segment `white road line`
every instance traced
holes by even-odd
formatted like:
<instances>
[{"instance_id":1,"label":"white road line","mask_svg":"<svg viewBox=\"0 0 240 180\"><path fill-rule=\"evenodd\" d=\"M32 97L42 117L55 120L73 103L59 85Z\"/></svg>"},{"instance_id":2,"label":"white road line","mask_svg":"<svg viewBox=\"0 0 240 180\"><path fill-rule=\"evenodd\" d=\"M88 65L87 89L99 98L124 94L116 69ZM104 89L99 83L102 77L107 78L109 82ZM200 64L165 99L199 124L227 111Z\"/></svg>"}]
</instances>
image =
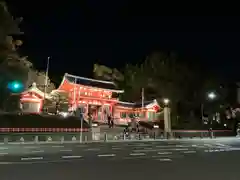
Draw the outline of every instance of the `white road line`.
<instances>
[{"instance_id":1,"label":"white road line","mask_svg":"<svg viewBox=\"0 0 240 180\"><path fill-rule=\"evenodd\" d=\"M0 155L8 155L10 153L0 153Z\"/></svg>"},{"instance_id":2,"label":"white road line","mask_svg":"<svg viewBox=\"0 0 240 180\"><path fill-rule=\"evenodd\" d=\"M188 147L192 147L188 145L176 145L176 147L181 147L181 148L188 148ZM192 145L192 146L194 146Z\"/></svg>"},{"instance_id":3,"label":"white road line","mask_svg":"<svg viewBox=\"0 0 240 180\"><path fill-rule=\"evenodd\" d=\"M4 147L0 147L0 150L6 150L10 148Z\"/></svg>"},{"instance_id":4,"label":"white road line","mask_svg":"<svg viewBox=\"0 0 240 180\"><path fill-rule=\"evenodd\" d=\"M3 165L14 164L13 162L0 162L0 165Z\"/></svg>"},{"instance_id":5,"label":"white road line","mask_svg":"<svg viewBox=\"0 0 240 180\"><path fill-rule=\"evenodd\" d=\"M180 148L182 149L179 148L174 149L177 151L186 151L190 149L187 148Z\"/></svg>"},{"instance_id":6,"label":"white road line","mask_svg":"<svg viewBox=\"0 0 240 180\"><path fill-rule=\"evenodd\" d=\"M164 162L169 161L167 162L172 161L172 160L168 158L162 158L160 159L156 159L160 161L166 161Z\"/></svg>"},{"instance_id":7,"label":"white road line","mask_svg":"<svg viewBox=\"0 0 240 180\"><path fill-rule=\"evenodd\" d=\"M172 152L158 152L157 154L161 155L172 154Z\"/></svg>"},{"instance_id":8,"label":"white road line","mask_svg":"<svg viewBox=\"0 0 240 180\"><path fill-rule=\"evenodd\" d=\"M217 146L228 147L228 145L225 145L220 143L216 143Z\"/></svg>"},{"instance_id":9,"label":"white road line","mask_svg":"<svg viewBox=\"0 0 240 180\"><path fill-rule=\"evenodd\" d=\"M159 151L161 149L137 149L133 150L133 152L148 152Z\"/></svg>"},{"instance_id":10,"label":"white road line","mask_svg":"<svg viewBox=\"0 0 240 180\"><path fill-rule=\"evenodd\" d=\"M112 148L112 150L119 150L123 148L121 148Z\"/></svg>"},{"instance_id":11,"label":"white road line","mask_svg":"<svg viewBox=\"0 0 240 180\"><path fill-rule=\"evenodd\" d=\"M113 157L117 155L115 154L102 154L98 155L98 157Z\"/></svg>"},{"instance_id":12,"label":"white road line","mask_svg":"<svg viewBox=\"0 0 240 180\"><path fill-rule=\"evenodd\" d=\"M211 148L215 146L214 145L208 144L205 144L203 145Z\"/></svg>"},{"instance_id":13,"label":"white road line","mask_svg":"<svg viewBox=\"0 0 240 180\"><path fill-rule=\"evenodd\" d=\"M167 145L162 146L164 145L160 146L159 145L154 147L159 148L173 148L171 147L175 148L177 146Z\"/></svg>"},{"instance_id":14,"label":"white road line","mask_svg":"<svg viewBox=\"0 0 240 180\"><path fill-rule=\"evenodd\" d=\"M33 151L30 152L34 153L43 153L45 151L43 150L37 150Z\"/></svg>"},{"instance_id":15,"label":"white road line","mask_svg":"<svg viewBox=\"0 0 240 180\"><path fill-rule=\"evenodd\" d=\"M54 148L63 148L65 146L51 146Z\"/></svg>"},{"instance_id":16,"label":"white road line","mask_svg":"<svg viewBox=\"0 0 240 180\"><path fill-rule=\"evenodd\" d=\"M231 151L239 151L240 149L240 148L234 148L230 147L232 148L227 148L224 150Z\"/></svg>"},{"instance_id":17,"label":"white road line","mask_svg":"<svg viewBox=\"0 0 240 180\"><path fill-rule=\"evenodd\" d=\"M186 151L190 149L186 148L173 148L171 149L134 149L133 152L149 152L160 151L164 151L162 150L167 151Z\"/></svg>"},{"instance_id":18,"label":"white road line","mask_svg":"<svg viewBox=\"0 0 240 180\"><path fill-rule=\"evenodd\" d=\"M40 147L32 146L24 146L24 148L29 149L35 149Z\"/></svg>"},{"instance_id":19,"label":"white road line","mask_svg":"<svg viewBox=\"0 0 240 180\"><path fill-rule=\"evenodd\" d=\"M203 151L205 152L220 152L220 150L216 149L212 149L208 150Z\"/></svg>"},{"instance_id":20,"label":"white road line","mask_svg":"<svg viewBox=\"0 0 240 180\"><path fill-rule=\"evenodd\" d=\"M223 148L231 148L233 146L228 145L220 144L222 143L218 143L215 145L220 146Z\"/></svg>"},{"instance_id":21,"label":"white road line","mask_svg":"<svg viewBox=\"0 0 240 180\"><path fill-rule=\"evenodd\" d=\"M62 156L63 159L67 159L76 158L82 158L82 156Z\"/></svg>"},{"instance_id":22,"label":"white road line","mask_svg":"<svg viewBox=\"0 0 240 180\"><path fill-rule=\"evenodd\" d=\"M196 151L185 151L182 153L188 154L192 153L196 153Z\"/></svg>"},{"instance_id":23,"label":"white road line","mask_svg":"<svg viewBox=\"0 0 240 180\"><path fill-rule=\"evenodd\" d=\"M147 154L143 153L131 153L128 155L133 156L145 156Z\"/></svg>"},{"instance_id":24,"label":"white road line","mask_svg":"<svg viewBox=\"0 0 240 180\"><path fill-rule=\"evenodd\" d=\"M70 149L64 149L60 150L60 152L72 152L72 150Z\"/></svg>"},{"instance_id":25,"label":"white road line","mask_svg":"<svg viewBox=\"0 0 240 180\"><path fill-rule=\"evenodd\" d=\"M101 149L97 148L91 148L89 149L84 150L86 151L99 151Z\"/></svg>"},{"instance_id":26,"label":"white road line","mask_svg":"<svg viewBox=\"0 0 240 180\"><path fill-rule=\"evenodd\" d=\"M42 157L28 157L26 158L21 158L22 161L33 160L42 160L44 158Z\"/></svg>"},{"instance_id":27,"label":"white road line","mask_svg":"<svg viewBox=\"0 0 240 180\"><path fill-rule=\"evenodd\" d=\"M150 146L152 145L146 144L130 144L126 146L131 147L143 147Z\"/></svg>"}]
</instances>

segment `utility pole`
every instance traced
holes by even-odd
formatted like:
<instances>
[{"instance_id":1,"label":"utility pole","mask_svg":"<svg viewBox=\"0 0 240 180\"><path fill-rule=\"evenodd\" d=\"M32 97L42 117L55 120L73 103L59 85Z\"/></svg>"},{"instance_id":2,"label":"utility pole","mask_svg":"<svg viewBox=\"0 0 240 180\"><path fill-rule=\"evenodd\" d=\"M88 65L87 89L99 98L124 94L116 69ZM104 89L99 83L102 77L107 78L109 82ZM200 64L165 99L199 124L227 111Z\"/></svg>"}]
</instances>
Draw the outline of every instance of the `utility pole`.
<instances>
[{"instance_id":1,"label":"utility pole","mask_svg":"<svg viewBox=\"0 0 240 180\"><path fill-rule=\"evenodd\" d=\"M142 94L141 92L142 102L142 110L143 112L144 104L144 88L142 88Z\"/></svg>"},{"instance_id":2,"label":"utility pole","mask_svg":"<svg viewBox=\"0 0 240 180\"><path fill-rule=\"evenodd\" d=\"M142 100L142 105L141 112L142 110L141 115L139 118L141 117L141 118L144 117L144 99L145 101L144 94L144 88L142 88L142 94L141 92ZM139 120L140 120L141 119L139 119Z\"/></svg>"},{"instance_id":3,"label":"utility pole","mask_svg":"<svg viewBox=\"0 0 240 180\"><path fill-rule=\"evenodd\" d=\"M48 57L47 60L47 65L45 75L44 91L44 96L43 103L44 109L45 107L45 101L47 89L48 83L48 78L49 64L50 57Z\"/></svg>"}]
</instances>

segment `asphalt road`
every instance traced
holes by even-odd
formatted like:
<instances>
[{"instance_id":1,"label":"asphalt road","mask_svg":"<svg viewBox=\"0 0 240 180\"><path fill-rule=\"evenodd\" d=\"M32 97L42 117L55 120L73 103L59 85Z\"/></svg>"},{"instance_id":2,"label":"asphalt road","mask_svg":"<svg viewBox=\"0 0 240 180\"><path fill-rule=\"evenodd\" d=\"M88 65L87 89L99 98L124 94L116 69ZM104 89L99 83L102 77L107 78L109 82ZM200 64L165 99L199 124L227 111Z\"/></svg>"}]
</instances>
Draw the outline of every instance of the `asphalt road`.
<instances>
[{"instance_id":1,"label":"asphalt road","mask_svg":"<svg viewBox=\"0 0 240 180\"><path fill-rule=\"evenodd\" d=\"M236 180L240 179L239 163L240 151L240 139L219 139L215 140L190 140L139 142L103 143L84 144L46 145L22 145L0 146L0 180L48 180L78 180L80 179L87 180L100 179L132 179L160 179L164 178L170 180L179 178L189 180L195 179L196 180L201 179Z\"/></svg>"}]
</instances>

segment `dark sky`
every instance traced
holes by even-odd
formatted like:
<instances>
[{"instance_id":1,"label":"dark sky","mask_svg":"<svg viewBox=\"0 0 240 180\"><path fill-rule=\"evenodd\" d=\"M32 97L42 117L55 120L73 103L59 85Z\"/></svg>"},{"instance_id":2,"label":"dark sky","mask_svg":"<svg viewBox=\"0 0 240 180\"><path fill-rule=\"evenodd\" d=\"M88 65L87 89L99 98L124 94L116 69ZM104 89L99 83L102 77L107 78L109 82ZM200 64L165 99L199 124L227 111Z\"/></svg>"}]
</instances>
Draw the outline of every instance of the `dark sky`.
<instances>
[{"instance_id":1,"label":"dark sky","mask_svg":"<svg viewBox=\"0 0 240 180\"><path fill-rule=\"evenodd\" d=\"M138 5L129 3L131 1L123 0L106 1L94 0L83 1L81 3L73 2L68 4L67 2L55 4L38 3L37 1L29 1L25 4L18 1L9 4L12 14L16 16L22 16L24 20L21 27L25 34L22 38L25 42L21 53L28 55L38 69L44 69L47 57L51 55L50 74L58 80L57 75L61 76L66 72L82 76L91 76L91 71L94 63L96 62L113 67L121 67L128 62L137 62L144 59L150 52L157 49L164 50L172 50L184 56L188 59L205 64L211 69L226 77L236 77L238 74L239 64L240 36L238 24L240 17L234 16L149 16L150 9L146 8L147 4L142 4Z\"/></svg>"}]
</instances>

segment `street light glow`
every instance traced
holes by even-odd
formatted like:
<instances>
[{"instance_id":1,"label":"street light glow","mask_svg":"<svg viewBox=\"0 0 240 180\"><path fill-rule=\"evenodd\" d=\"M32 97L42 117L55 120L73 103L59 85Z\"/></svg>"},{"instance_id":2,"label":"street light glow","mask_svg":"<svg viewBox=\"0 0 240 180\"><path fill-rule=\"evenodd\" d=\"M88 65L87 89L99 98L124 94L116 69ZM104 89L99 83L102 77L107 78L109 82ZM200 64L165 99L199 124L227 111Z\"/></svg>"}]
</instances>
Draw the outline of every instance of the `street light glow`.
<instances>
[{"instance_id":1,"label":"street light glow","mask_svg":"<svg viewBox=\"0 0 240 180\"><path fill-rule=\"evenodd\" d=\"M163 100L164 104L168 104L169 103L169 99L166 98Z\"/></svg>"},{"instance_id":2,"label":"street light glow","mask_svg":"<svg viewBox=\"0 0 240 180\"><path fill-rule=\"evenodd\" d=\"M213 92L212 92L208 94L208 98L211 99L215 99L216 98L216 94Z\"/></svg>"}]
</instances>

